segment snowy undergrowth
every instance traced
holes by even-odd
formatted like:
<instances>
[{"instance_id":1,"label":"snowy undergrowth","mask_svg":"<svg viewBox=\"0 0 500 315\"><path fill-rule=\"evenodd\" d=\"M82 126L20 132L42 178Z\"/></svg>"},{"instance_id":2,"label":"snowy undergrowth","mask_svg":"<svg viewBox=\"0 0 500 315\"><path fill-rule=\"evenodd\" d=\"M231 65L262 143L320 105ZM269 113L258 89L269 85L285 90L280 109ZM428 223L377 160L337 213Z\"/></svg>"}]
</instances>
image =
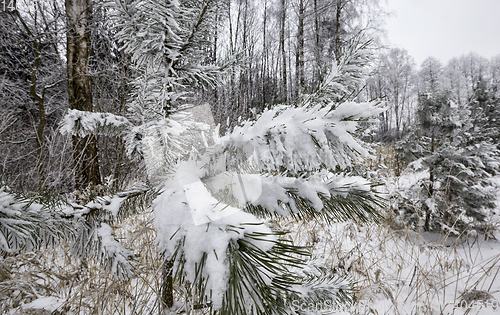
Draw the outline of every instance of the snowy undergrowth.
<instances>
[{"instance_id":1,"label":"snowy undergrowth","mask_svg":"<svg viewBox=\"0 0 500 315\"><path fill-rule=\"evenodd\" d=\"M450 237L415 232L400 227L388 216L386 221L379 225L348 222L329 225L320 221L301 222L281 220L276 223L283 229L293 231L290 236L297 245L310 245L316 262L322 263L329 272L339 276L348 276L355 280L359 289L356 305L342 314L497 314L500 310L497 306L500 299L500 243L493 239L484 242L479 234L457 240ZM90 260L82 262L67 254L68 250L65 246L9 257L0 264L0 314L146 314L158 312L158 297L161 279L162 263L156 252L156 235L153 227L153 213L147 212L131 217L115 232L124 245L133 250L137 257L134 276L128 281L117 280L104 271L97 262ZM318 304L292 305L295 309L313 311L305 314L340 314L333 304ZM181 301L188 293L176 288L176 299ZM403 179L398 183L398 190L410 183L411 178Z\"/></svg>"},{"instance_id":2,"label":"snowy undergrowth","mask_svg":"<svg viewBox=\"0 0 500 315\"><path fill-rule=\"evenodd\" d=\"M416 198L419 192L411 189L422 178L428 177L428 172L404 172L397 177L394 173L398 166L393 153L381 150L377 163L367 166L377 171L371 173L377 181L383 182L388 198L388 209L385 215L386 220L380 225L361 225L353 223L340 223L329 226L319 223L310 223L288 227L294 234L296 241L313 246L315 256L324 259L326 264L333 272L352 275L358 283L358 304L348 313L355 314L495 314L500 312L500 248L498 229L500 221L500 190L496 201L497 206L486 220L488 236L474 230L465 231L457 236L450 231L446 234L424 232L406 221L409 217L403 218L391 209L398 209L397 198ZM489 179L500 188L500 177L493 177Z\"/></svg>"},{"instance_id":3,"label":"snowy undergrowth","mask_svg":"<svg viewBox=\"0 0 500 315\"><path fill-rule=\"evenodd\" d=\"M133 250L136 257L134 272L133 276L128 280L119 280L103 270L102 266L96 260L80 260L69 254L69 247L65 245L12 256L0 261L0 314L143 314L158 313L158 299L160 280L156 275L161 274L162 264L156 252L156 234L152 226L153 217L150 211L130 217L121 228L115 229L115 233L124 245Z\"/></svg>"},{"instance_id":4,"label":"snowy undergrowth","mask_svg":"<svg viewBox=\"0 0 500 315\"><path fill-rule=\"evenodd\" d=\"M429 237L409 230L396 230L389 223L361 225L351 222L328 225L319 221L299 222L289 222L284 220L277 223L283 228L293 231L291 235L295 243L310 246L317 261L321 261L330 272L340 276L347 275L356 280L359 289L356 306L346 311L350 314L494 314L500 310L495 307L500 299L500 277L498 276L500 263L500 244L494 240L486 241L472 237L455 243L445 238L438 242L429 241ZM98 263L90 260L82 262L67 254L67 248L63 246L34 253L28 253L5 259L0 267L0 314L144 314L157 310L157 296L160 285L157 275L161 273L161 261L156 259L155 232L151 227L153 218L149 212L130 217L123 228L116 230L117 235L138 257L134 276L128 281L117 280L102 270ZM296 305L304 308L327 311L323 305ZM335 306L331 306L330 311L336 311ZM468 312L465 305L472 306ZM310 314L329 314L318 312ZM178 291L180 297L184 292Z\"/></svg>"},{"instance_id":5,"label":"snowy undergrowth","mask_svg":"<svg viewBox=\"0 0 500 315\"><path fill-rule=\"evenodd\" d=\"M279 223L294 232L293 237L295 242L313 247L313 256L324 261L325 266L334 274L352 276L357 282L359 290L357 295L358 301L356 306L346 311L352 314L493 314L500 311L500 279L497 275L500 269L500 243L494 240L484 241L472 237L452 245L445 245L451 241L445 238L438 242L429 240L427 236L408 230L395 230L387 224L375 225L361 225L353 223L339 223L330 226L316 222L300 223ZM325 306L309 305L303 307L321 309Z\"/></svg>"}]
</instances>

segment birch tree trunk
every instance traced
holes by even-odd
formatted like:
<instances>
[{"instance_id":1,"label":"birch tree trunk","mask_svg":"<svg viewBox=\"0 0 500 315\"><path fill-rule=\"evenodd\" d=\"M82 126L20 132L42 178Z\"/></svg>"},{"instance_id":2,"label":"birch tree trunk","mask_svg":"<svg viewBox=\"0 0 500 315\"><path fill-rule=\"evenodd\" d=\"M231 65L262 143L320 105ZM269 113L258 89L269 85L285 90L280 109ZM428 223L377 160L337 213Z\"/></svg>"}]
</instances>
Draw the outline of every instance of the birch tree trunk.
<instances>
[{"instance_id":1,"label":"birch tree trunk","mask_svg":"<svg viewBox=\"0 0 500 315\"><path fill-rule=\"evenodd\" d=\"M91 78L89 72L90 40L90 25L92 17L92 11L91 0L65 0L67 24L67 65L69 108L85 111L93 111ZM92 184L100 184L101 182L99 169L97 139L94 135L85 137L73 136L75 172L75 180L76 188L82 188Z\"/></svg>"}]
</instances>

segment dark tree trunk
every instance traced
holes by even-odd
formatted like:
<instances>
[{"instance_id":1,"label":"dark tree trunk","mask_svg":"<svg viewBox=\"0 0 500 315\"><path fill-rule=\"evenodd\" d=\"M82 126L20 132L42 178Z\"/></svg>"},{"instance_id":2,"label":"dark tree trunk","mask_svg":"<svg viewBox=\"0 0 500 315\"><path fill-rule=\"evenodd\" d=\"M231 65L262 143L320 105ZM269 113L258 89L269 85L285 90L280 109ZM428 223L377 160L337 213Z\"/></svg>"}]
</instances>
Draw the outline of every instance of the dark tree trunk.
<instances>
[{"instance_id":1,"label":"dark tree trunk","mask_svg":"<svg viewBox=\"0 0 500 315\"><path fill-rule=\"evenodd\" d=\"M162 274L162 281L161 300L161 304L160 311L162 314L164 309L169 309L174 305L173 287L173 262L170 260L164 262Z\"/></svg>"},{"instance_id":2,"label":"dark tree trunk","mask_svg":"<svg viewBox=\"0 0 500 315\"><path fill-rule=\"evenodd\" d=\"M305 88L304 52L304 23L305 13L304 0L299 0L298 24L297 42L296 63L296 80L297 89L296 91L298 97L304 92Z\"/></svg>"},{"instance_id":3,"label":"dark tree trunk","mask_svg":"<svg viewBox=\"0 0 500 315\"><path fill-rule=\"evenodd\" d=\"M316 64L315 69L314 78L318 83L321 82L321 58L320 37L319 15L318 8L318 0L314 0L314 14L315 18L314 23L315 21L315 54Z\"/></svg>"},{"instance_id":4,"label":"dark tree trunk","mask_svg":"<svg viewBox=\"0 0 500 315\"><path fill-rule=\"evenodd\" d=\"M266 70L268 58L268 51L266 43L266 39L267 17L267 0L264 0L264 5L263 28L263 38L262 36L263 44L263 48L261 69L261 89L262 99L261 104L262 108L264 108L267 100L266 97L267 92L266 89L266 85L267 79L266 74Z\"/></svg>"},{"instance_id":5,"label":"dark tree trunk","mask_svg":"<svg viewBox=\"0 0 500 315\"><path fill-rule=\"evenodd\" d=\"M46 123L46 116L44 102L44 97L45 89L43 92L42 96L38 95L36 90L37 88L37 81L38 77L37 73L40 66L40 48L38 42L34 39L33 48L34 56L35 58L34 67L32 71L32 77L30 91L31 96L35 99L38 105L39 115L39 124L38 124L36 141L37 147L37 168L39 179L40 184L42 184L44 179L43 170L44 169L43 164L44 153L43 146L43 136Z\"/></svg>"},{"instance_id":6,"label":"dark tree trunk","mask_svg":"<svg viewBox=\"0 0 500 315\"><path fill-rule=\"evenodd\" d=\"M429 179L428 198L432 199L434 196L434 192L435 170L435 166L433 162L430 166L429 173ZM426 214L425 218L424 227L425 231L430 231L431 209L426 205L428 204L424 203L425 214ZM433 131L431 139L431 153L433 154L435 151L435 136Z\"/></svg>"},{"instance_id":7,"label":"dark tree trunk","mask_svg":"<svg viewBox=\"0 0 500 315\"><path fill-rule=\"evenodd\" d=\"M287 57L285 47L285 32L286 10L286 0L281 0L281 7L282 13L281 11L280 32L280 43L282 63L282 96L285 103L288 104L287 71Z\"/></svg>"},{"instance_id":8,"label":"dark tree trunk","mask_svg":"<svg viewBox=\"0 0 500 315\"><path fill-rule=\"evenodd\" d=\"M75 109L85 111L93 111L91 79L89 71L90 41L90 24L92 16L91 0L66 0L67 34L67 59L68 89L69 105L70 109ZM76 188L82 188L92 184L96 185L101 183L99 168L97 138L92 135L84 137L74 136L73 137L75 172L75 180Z\"/></svg>"},{"instance_id":9,"label":"dark tree trunk","mask_svg":"<svg viewBox=\"0 0 500 315\"><path fill-rule=\"evenodd\" d=\"M337 0L336 12L335 31L335 49L334 54L335 52L335 58L337 62L337 64L340 63L341 51L341 29L342 21L341 21L343 0Z\"/></svg>"}]
</instances>

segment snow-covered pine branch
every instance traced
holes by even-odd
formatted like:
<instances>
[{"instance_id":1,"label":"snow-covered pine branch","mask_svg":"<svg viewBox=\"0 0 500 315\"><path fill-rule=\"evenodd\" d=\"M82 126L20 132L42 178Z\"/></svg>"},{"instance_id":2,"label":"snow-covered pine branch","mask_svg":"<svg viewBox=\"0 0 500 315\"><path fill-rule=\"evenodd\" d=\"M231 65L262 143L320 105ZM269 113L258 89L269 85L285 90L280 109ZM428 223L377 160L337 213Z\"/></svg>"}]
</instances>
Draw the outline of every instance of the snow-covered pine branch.
<instances>
[{"instance_id":1,"label":"snow-covered pine branch","mask_svg":"<svg viewBox=\"0 0 500 315\"><path fill-rule=\"evenodd\" d=\"M115 239L112 227L108 223L120 217L120 210L123 204L129 200L148 194L152 189L142 187L110 196L101 197L82 206L74 203L50 202L45 202L38 197L34 199L14 194L5 187L0 187L0 253L15 253L33 250L46 246L53 246L61 243L70 242L72 251L78 258L87 258L96 257L107 270L119 278L126 278L131 275L132 267L131 262L133 258L132 252Z\"/></svg>"},{"instance_id":2,"label":"snow-covered pine branch","mask_svg":"<svg viewBox=\"0 0 500 315\"><path fill-rule=\"evenodd\" d=\"M43 246L51 246L70 239L74 228L71 222L61 218L62 214L61 210L64 209L65 205L58 205L54 207L48 207L21 197L10 192L6 186L0 188L0 253L15 253L23 251L35 250Z\"/></svg>"},{"instance_id":3,"label":"snow-covered pine branch","mask_svg":"<svg viewBox=\"0 0 500 315\"><path fill-rule=\"evenodd\" d=\"M108 224L98 218L93 216L98 212L93 212L86 216L85 220L81 220L80 225L77 231L75 239L71 244L71 252L78 257L87 259L96 258L104 268L114 276L123 279L128 278L132 273L133 268L131 264L134 257L132 251L124 247L116 238L113 232L113 228Z\"/></svg>"},{"instance_id":4,"label":"snow-covered pine branch","mask_svg":"<svg viewBox=\"0 0 500 315\"><path fill-rule=\"evenodd\" d=\"M354 135L358 121L380 112L374 103L343 103L332 110L322 106L293 108L282 106L267 110L254 122L247 122L230 134L220 139L220 143L208 149L205 154L193 156L187 161L178 161L174 172L165 183L165 189L153 204L157 241L167 260L172 261L175 278L193 288L205 288L200 292L192 292L200 305L210 301L212 306L228 314L246 314L253 306L256 314L279 313L288 306L276 302L277 298L290 294L306 299L300 292L308 286L290 272L289 266L303 267L304 259L293 260L291 255L284 255L280 248L288 246L288 252L302 253L299 247L288 245L263 223L262 218L278 215L305 219L322 218L328 221L339 221L352 219L366 221L379 218L375 208L381 201L368 181L360 177L337 174L337 169L350 167L368 152ZM251 188L260 185L260 196L256 196ZM277 254L273 259L282 263L269 266L273 253ZM241 258L253 256L251 263L247 264ZM257 231L247 230L249 221ZM254 248L252 239L259 239L258 246ZM247 161L250 156L256 157L254 161ZM268 310L260 307L269 304ZM318 289L317 294L326 293ZM215 284L211 277L218 279Z\"/></svg>"},{"instance_id":5,"label":"snow-covered pine branch","mask_svg":"<svg viewBox=\"0 0 500 315\"><path fill-rule=\"evenodd\" d=\"M125 117L108 113L101 113L82 111L74 109L70 109L61 122L60 131L63 134L77 135L83 137L91 134L120 135L125 130L131 127L131 123Z\"/></svg>"},{"instance_id":6,"label":"snow-covered pine branch","mask_svg":"<svg viewBox=\"0 0 500 315\"><path fill-rule=\"evenodd\" d=\"M269 173L280 172L284 166L290 175L299 175L303 172L316 171L326 168L332 170L338 167L342 169L351 166L353 161L358 161L360 157L369 155L367 150L362 146L361 141L353 136L358 127L358 122L372 117L382 111L373 103L361 103L347 102L336 106L333 110L317 105L313 108L280 106L264 111L256 121L247 121L240 127L236 127L231 134L221 138L221 142L225 144L225 149L240 144L249 144L253 147L260 169Z\"/></svg>"},{"instance_id":7,"label":"snow-covered pine branch","mask_svg":"<svg viewBox=\"0 0 500 315\"><path fill-rule=\"evenodd\" d=\"M192 214L194 210L209 213L218 201L210 195L207 189L200 187L196 192L199 208L193 210L193 199L188 200L182 188L173 188L165 190L153 204L155 215L154 225L157 232L158 248L172 261L175 278L189 286L200 304L209 302L214 309L222 309L223 314L269 314L271 308L275 311L283 308L278 299L287 295L287 290L292 290L292 285L298 284L297 279L290 274L290 267L302 267L302 260L294 257L293 254L306 256L310 255L304 248L289 246L285 242L277 240L283 233L274 232L259 219L250 214L240 211L208 223L196 224Z\"/></svg>"},{"instance_id":8,"label":"snow-covered pine branch","mask_svg":"<svg viewBox=\"0 0 500 315\"><path fill-rule=\"evenodd\" d=\"M136 65L142 65L151 72L158 71L158 66L164 64L166 55L172 60L178 56L177 52L183 40L177 35L180 31L176 18L179 5L178 1L170 1L170 0L159 2L151 0L134 0L130 1L118 0L111 0L103 2L103 6L109 9L109 28L116 31L115 38L120 45L120 50L131 56L131 61Z\"/></svg>"},{"instance_id":9,"label":"snow-covered pine branch","mask_svg":"<svg viewBox=\"0 0 500 315\"><path fill-rule=\"evenodd\" d=\"M304 96L300 102L300 107L313 107L318 105L334 107L338 104L338 101L347 101L352 99L354 93L362 88L366 78L369 72L372 58L372 54L369 48L371 41L367 40L362 36L358 35L351 39L349 43L342 48L343 52L340 60L338 64L334 60L324 80L319 85L313 93Z\"/></svg>"},{"instance_id":10,"label":"snow-covered pine branch","mask_svg":"<svg viewBox=\"0 0 500 315\"><path fill-rule=\"evenodd\" d=\"M123 209L124 204L133 200L147 196L153 192L152 188L144 186L136 188L109 196L98 197L92 201L84 205L72 204L62 211L66 218L72 218L78 227L74 239L71 243L71 252L80 258L96 258L107 271L118 278L125 279L129 277L133 271L132 263L134 260L134 255L131 250L122 245L116 238L114 234L113 223L122 218L127 217L132 213L128 213Z\"/></svg>"},{"instance_id":11,"label":"snow-covered pine branch","mask_svg":"<svg viewBox=\"0 0 500 315\"><path fill-rule=\"evenodd\" d=\"M340 222L350 220L366 222L377 220L379 215L374 206L383 204L373 189L373 185L363 178L356 176L335 175L324 172L307 177L300 178L279 176L272 176L262 177L262 192L272 192L272 194L263 193L254 201L246 205L248 211L265 217L275 214L285 217L289 215L299 219L322 219L328 222Z\"/></svg>"},{"instance_id":12,"label":"snow-covered pine branch","mask_svg":"<svg viewBox=\"0 0 500 315\"><path fill-rule=\"evenodd\" d=\"M296 291L289 296L289 303L292 308L298 308L298 306L304 303L307 305L316 305L319 311L324 311L325 314L331 313L331 310L337 305L350 305L353 301L353 294L356 290L351 279L347 277L340 277L332 275L332 271L325 267L326 263L323 259L313 259L307 263L307 265L300 269L294 270L294 273L300 278L302 285L295 287Z\"/></svg>"},{"instance_id":13,"label":"snow-covered pine branch","mask_svg":"<svg viewBox=\"0 0 500 315\"><path fill-rule=\"evenodd\" d=\"M145 186L140 186L124 192L119 192L113 195L98 197L84 205L80 205L75 203L70 203L59 210L66 218L80 218L97 213L104 220L108 221L120 218L120 211L124 203L134 198L140 197L150 192L152 188Z\"/></svg>"},{"instance_id":14,"label":"snow-covered pine branch","mask_svg":"<svg viewBox=\"0 0 500 315\"><path fill-rule=\"evenodd\" d=\"M131 83L132 89L128 110L132 120L146 122L169 115L171 111L175 109L175 103L184 97L187 88L198 85L214 87L223 72L230 67L232 63L208 64L200 57L204 52L203 48L210 32L211 23L215 23L214 12L216 3L209 1L205 2L181 3L177 1L164 1L160 3L152 0L135 0L131 1L109 0L103 4L109 11L110 17L109 24L110 28L116 30L115 37L122 51L131 56L132 68L134 72L134 78Z\"/></svg>"},{"instance_id":15,"label":"snow-covered pine branch","mask_svg":"<svg viewBox=\"0 0 500 315\"><path fill-rule=\"evenodd\" d=\"M189 113L179 112L172 114L167 118L162 118L162 116L157 116L155 120L152 119L145 123L135 126L125 117L108 113L97 113L70 109L63 119L60 125L60 133L65 134L83 136L92 134L121 136L125 139L127 157L132 158L138 154L146 158L148 161L163 164L173 165L175 160L180 156L187 153L200 136L203 131L207 131L209 128L206 124L195 122Z\"/></svg>"}]
</instances>

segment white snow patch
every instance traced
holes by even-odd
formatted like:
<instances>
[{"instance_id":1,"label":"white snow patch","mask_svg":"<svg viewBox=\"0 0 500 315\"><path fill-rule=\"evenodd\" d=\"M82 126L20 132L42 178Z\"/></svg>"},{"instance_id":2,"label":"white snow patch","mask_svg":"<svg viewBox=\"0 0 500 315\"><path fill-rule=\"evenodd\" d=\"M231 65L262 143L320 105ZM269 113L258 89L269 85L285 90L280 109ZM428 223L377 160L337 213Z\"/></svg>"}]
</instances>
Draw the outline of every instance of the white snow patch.
<instances>
[{"instance_id":1,"label":"white snow patch","mask_svg":"<svg viewBox=\"0 0 500 315\"><path fill-rule=\"evenodd\" d=\"M58 298L50 296L51 297L41 297L35 300L30 303L22 305L22 309L26 310L29 309L43 309L52 312L58 309L64 302Z\"/></svg>"}]
</instances>

